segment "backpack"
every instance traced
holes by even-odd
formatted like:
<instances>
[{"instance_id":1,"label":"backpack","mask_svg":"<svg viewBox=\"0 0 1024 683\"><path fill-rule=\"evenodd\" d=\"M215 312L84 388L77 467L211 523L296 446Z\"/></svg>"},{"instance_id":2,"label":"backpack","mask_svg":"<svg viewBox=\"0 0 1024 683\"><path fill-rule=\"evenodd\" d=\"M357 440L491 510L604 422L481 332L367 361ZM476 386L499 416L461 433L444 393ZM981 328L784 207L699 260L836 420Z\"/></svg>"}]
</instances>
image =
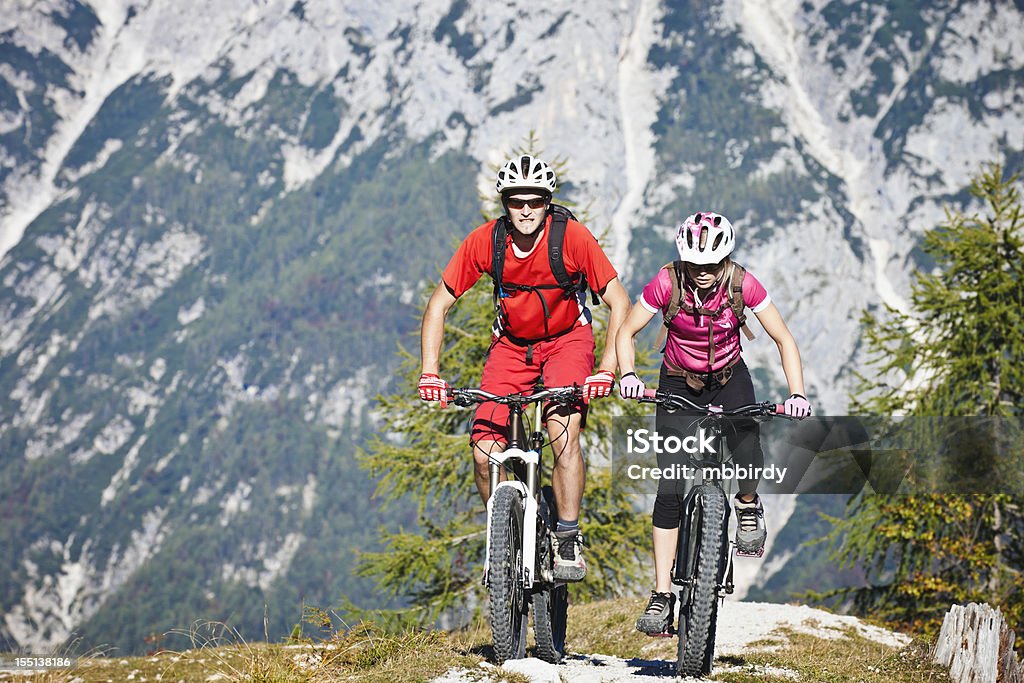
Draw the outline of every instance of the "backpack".
<instances>
[{"instance_id":1,"label":"backpack","mask_svg":"<svg viewBox=\"0 0 1024 683\"><path fill-rule=\"evenodd\" d=\"M672 289L668 307L664 314L664 325L667 330L675 317L682 311L689 315L700 315L709 316L712 321L720 316L726 309L731 308L737 320L737 327L742 329L748 341L755 338L746 322L742 292L742 285L746 271L741 265L730 260L728 266L730 270L728 277L726 301L715 310L695 306L685 303L684 278L684 263L677 260L662 267L672 270L670 280ZM713 324L709 324L709 367L714 365L715 347L713 340Z\"/></svg>"},{"instance_id":2,"label":"backpack","mask_svg":"<svg viewBox=\"0 0 1024 683\"><path fill-rule=\"evenodd\" d=\"M552 289L562 289L565 298L570 298L589 289L584 272L569 274L565 268L563 248L568 219L577 220L568 208L552 203L549 210L552 216L548 241L548 256L550 268L557 284L547 284L531 285L507 282L503 280L507 236L512 228L507 216L500 217L495 223L492 235L493 252L491 276L494 282L493 298L497 319L495 329L502 329L504 334L514 341L529 343L559 335L570 330L564 330L551 334L547 324L550 314L547 303L539 290ZM527 340L517 338L507 332L499 322L505 319L501 301L519 291L533 292L539 297L545 316L545 335L537 339ZM598 305L599 301L596 292L592 292L593 305Z\"/></svg>"}]
</instances>

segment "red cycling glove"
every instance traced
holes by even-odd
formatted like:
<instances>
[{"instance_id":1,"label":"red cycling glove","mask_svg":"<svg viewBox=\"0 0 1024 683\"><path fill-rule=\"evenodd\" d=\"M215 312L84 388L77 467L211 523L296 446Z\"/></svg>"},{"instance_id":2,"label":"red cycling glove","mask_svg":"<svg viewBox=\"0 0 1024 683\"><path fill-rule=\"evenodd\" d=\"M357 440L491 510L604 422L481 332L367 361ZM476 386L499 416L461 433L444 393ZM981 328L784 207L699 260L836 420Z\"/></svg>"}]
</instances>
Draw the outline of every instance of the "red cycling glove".
<instances>
[{"instance_id":1,"label":"red cycling glove","mask_svg":"<svg viewBox=\"0 0 1024 683\"><path fill-rule=\"evenodd\" d=\"M447 382L442 379L437 375L432 373L423 373L420 377L418 387L420 397L423 401L440 402L442 408L447 407L449 386Z\"/></svg>"},{"instance_id":2,"label":"red cycling glove","mask_svg":"<svg viewBox=\"0 0 1024 683\"><path fill-rule=\"evenodd\" d=\"M592 398L605 397L609 396L614 382L614 373L607 371L600 371L584 379L583 394L584 403L588 403Z\"/></svg>"}]
</instances>

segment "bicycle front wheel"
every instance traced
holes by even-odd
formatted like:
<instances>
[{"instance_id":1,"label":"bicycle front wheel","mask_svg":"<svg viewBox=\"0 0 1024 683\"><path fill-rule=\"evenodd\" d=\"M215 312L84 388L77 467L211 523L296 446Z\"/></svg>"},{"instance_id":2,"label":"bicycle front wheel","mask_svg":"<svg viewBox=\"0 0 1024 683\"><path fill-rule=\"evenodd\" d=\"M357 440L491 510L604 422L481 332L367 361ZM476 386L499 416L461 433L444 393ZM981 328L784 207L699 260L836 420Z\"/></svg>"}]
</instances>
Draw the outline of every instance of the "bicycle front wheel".
<instances>
[{"instance_id":1,"label":"bicycle front wheel","mask_svg":"<svg viewBox=\"0 0 1024 683\"><path fill-rule=\"evenodd\" d=\"M693 563L692 584L689 603L681 610L680 620L677 670L680 675L689 676L709 674L714 656L715 632L717 617L717 590L724 539L725 528L726 500L722 491L715 486L703 485L695 492L696 502L694 514L698 517L691 526L691 534L699 534L692 544L696 551L696 557Z\"/></svg>"},{"instance_id":2,"label":"bicycle front wheel","mask_svg":"<svg viewBox=\"0 0 1024 683\"><path fill-rule=\"evenodd\" d=\"M512 487L499 487L495 492L492 506L488 584L491 628L495 657L498 663L523 657L525 650L528 606L526 602L521 580L523 561L523 505L519 492Z\"/></svg>"}]
</instances>

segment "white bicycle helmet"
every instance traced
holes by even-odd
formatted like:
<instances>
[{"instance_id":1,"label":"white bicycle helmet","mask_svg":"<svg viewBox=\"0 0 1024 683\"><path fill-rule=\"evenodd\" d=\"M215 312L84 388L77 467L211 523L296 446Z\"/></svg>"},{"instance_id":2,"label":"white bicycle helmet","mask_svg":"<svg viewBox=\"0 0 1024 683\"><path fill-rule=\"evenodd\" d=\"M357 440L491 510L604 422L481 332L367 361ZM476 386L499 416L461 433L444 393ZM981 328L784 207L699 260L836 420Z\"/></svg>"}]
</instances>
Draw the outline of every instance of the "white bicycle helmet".
<instances>
[{"instance_id":1,"label":"white bicycle helmet","mask_svg":"<svg viewBox=\"0 0 1024 683\"><path fill-rule=\"evenodd\" d=\"M556 183L556 176L549 164L530 155L525 154L508 160L498 171L497 176L496 189L500 195L512 190L533 190L550 195L554 194Z\"/></svg>"},{"instance_id":2,"label":"white bicycle helmet","mask_svg":"<svg viewBox=\"0 0 1024 683\"><path fill-rule=\"evenodd\" d=\"M709 265L718 263L731 254L735 246L735 230L729 221L723 216L709 212L702 212L690 216L677 227L676 244L680 258L684 262L701 265ZM707 237L701 247L701 232L707 230Z\"/></svg>"}]
</instances>

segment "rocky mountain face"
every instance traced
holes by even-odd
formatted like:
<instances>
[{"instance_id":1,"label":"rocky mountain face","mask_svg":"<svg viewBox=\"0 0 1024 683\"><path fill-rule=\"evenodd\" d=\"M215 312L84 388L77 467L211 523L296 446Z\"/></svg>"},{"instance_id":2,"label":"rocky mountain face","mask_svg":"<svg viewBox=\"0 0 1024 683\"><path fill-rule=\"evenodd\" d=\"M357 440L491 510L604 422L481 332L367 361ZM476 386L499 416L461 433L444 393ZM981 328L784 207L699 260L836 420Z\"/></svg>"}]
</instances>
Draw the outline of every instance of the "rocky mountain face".
<instances>
[{"instance_id":1,"label":"rocky mountain face","mask_svg":"<svg viewBox=\"0 0 1024 683\"><path fill-rule=\"evenodd\" d=\"M658 4L652 0L553 2L533 7L458 0L355 2L219 0L215 2L14 0L0 14L0 547L0 641L38 651L54 647L76 632L85 642L144 652L163 633L203 619L225 620L248 638L279 637L301 618L303 605L383 604L382 594L352 572L357 551L374 546L378 524L417 524L413 510L380 509L352 454L374 429L373 396L390 385L398 343L414 348L420 295L449 257L454 241L480 221L480 196L491 192L491 169L535 130L546 156L568 160L565 196L587 207L632 295L673 255L673 226L695 210L712 209L730 216L740 233L738 259L763 281L801 343L810 396L822 412L843 412L858 359L858 318L864 307L904 303L909 272L928 267L916 245L948 208L969 207L968 178L988 161L1020 169L1024 147L1024 13L1019 3L955 0L928 3L758 0ZM746 349L762 395L785 390L774 347L763 335ZM763 565L759 585L783 565Z\"/></svg>"}]
</instances>

